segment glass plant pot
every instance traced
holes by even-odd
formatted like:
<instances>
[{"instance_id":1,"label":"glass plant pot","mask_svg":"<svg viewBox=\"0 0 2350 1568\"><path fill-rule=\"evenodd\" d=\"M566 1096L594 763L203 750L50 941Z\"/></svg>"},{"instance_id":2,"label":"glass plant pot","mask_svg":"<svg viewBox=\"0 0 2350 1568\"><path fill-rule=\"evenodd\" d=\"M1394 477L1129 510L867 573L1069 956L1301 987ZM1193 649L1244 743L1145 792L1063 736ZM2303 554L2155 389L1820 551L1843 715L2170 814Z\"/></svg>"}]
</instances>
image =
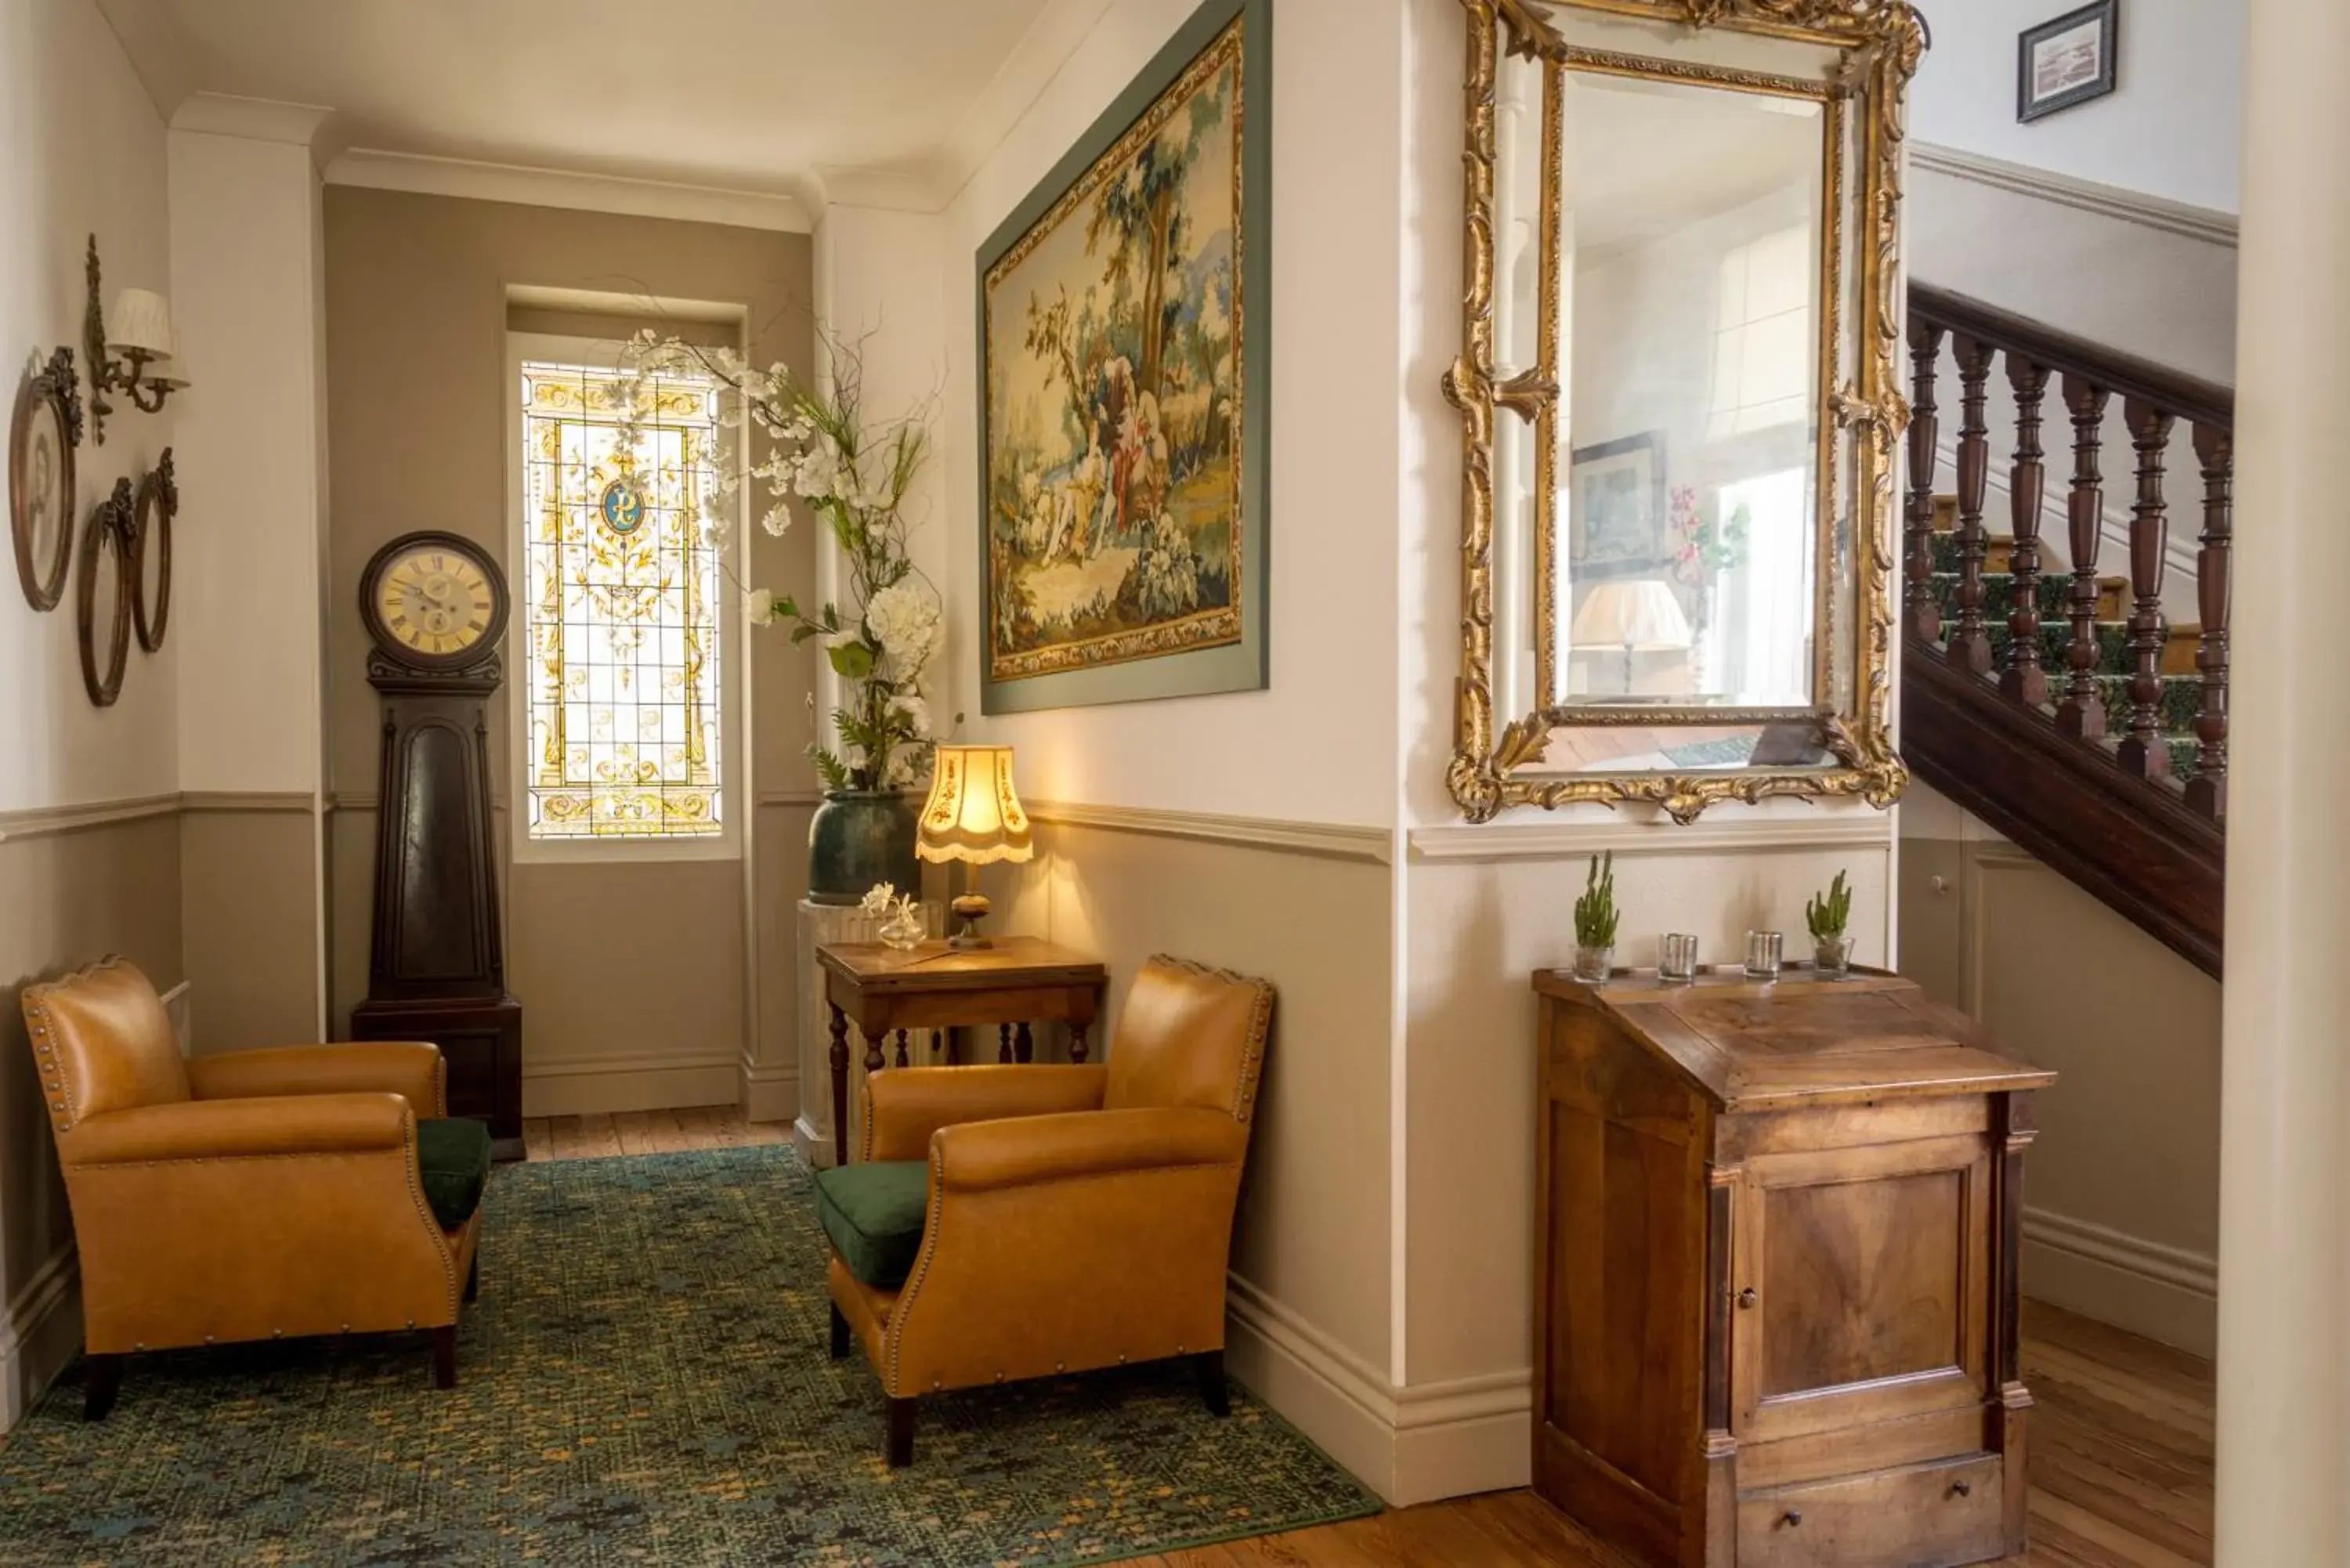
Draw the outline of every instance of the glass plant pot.
<instances>
[{"instance_id":1,"label":"glass plant pot","mask_svg":"<svg viewBox=\"0 0 2350 1568\"><path fill-rule=\"evenodd\" d=\"M1590 983L1603 982L1608 979L1612 971L1613 946L1578 945L1573 971L1574 979Z\"/></svg>"},{"instance_id":2,"label":"glass plant pot","mask_svg":"<svg viewBox=\"0 0 2350 1568\"><path fill-rule=\"evenodd\" d=\"M1848 973L1855 939L1849 935L1814 938L1814 968L1823 974L1840 976Z\"/></svg>"}]
</instances>

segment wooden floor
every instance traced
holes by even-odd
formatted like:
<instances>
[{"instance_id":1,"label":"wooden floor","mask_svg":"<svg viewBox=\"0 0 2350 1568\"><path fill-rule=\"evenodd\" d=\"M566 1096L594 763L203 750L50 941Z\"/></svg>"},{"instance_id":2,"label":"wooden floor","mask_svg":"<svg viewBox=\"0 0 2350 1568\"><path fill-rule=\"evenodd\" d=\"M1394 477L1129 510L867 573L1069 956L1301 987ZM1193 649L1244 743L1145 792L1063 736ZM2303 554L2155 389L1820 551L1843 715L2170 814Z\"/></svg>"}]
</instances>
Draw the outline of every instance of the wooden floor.
<instances>
[{"instance_id":1,"label":"wooden floor","mask_svg":"<svg viewBox=\"0 0 2350 1568\"><path fill-rule=\"evenodd\" d=\"M2041 1303L2026 1303L2023 1375L2035 1397L2029 1459L2032 1544L2025 1568L2185 1568L2211 1562L2213 1386L2210 1366L2198 1359ZM1528 1491L1512 1491L1449 1501L1346 1523L1137 1560L1148 1568L1513 1568L1560 1563L1569 1568L1624 1568L1620 1561ZM732 1108L714 1108L533 1119L524 1123L528 1159L659 1152L787 1141L782 1125L744 1123Z\"/></svg>"}]
</instances>

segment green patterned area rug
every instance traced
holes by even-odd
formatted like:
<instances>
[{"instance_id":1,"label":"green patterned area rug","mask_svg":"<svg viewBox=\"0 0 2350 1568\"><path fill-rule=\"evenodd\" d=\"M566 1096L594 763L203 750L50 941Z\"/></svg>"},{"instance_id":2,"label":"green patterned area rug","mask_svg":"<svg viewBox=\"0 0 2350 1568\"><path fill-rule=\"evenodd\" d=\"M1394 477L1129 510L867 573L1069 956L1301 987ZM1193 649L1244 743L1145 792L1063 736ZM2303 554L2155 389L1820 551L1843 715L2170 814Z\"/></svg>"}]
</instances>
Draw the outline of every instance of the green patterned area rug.
<instances>
[{"instance_id":1,"label":"green patterned area rug","mask_svg":"<svg viewBox=\"0 0 2350 1568\"><path fill-rule=\"evenodd\" d=\"M823 1243L812 1216L809 1175L787 1147L501 1167L490 1184L480 1299L463 1322L459 1388L435 1391L421 1335L280 1344L133 1358L110 1418L85 1424L73 1374L0 1445L0 1564L852 1564L885 1568L1100 1562L1374 1512L1377 1501L1266 1407L1237 1388L1228 1420L1207 1415L1183 1366L1147 1367L924 1399L914 1467L891 1473L880 1459L883 1397L861 1358L828 1359Z\"/></svg>"}]
</instances>

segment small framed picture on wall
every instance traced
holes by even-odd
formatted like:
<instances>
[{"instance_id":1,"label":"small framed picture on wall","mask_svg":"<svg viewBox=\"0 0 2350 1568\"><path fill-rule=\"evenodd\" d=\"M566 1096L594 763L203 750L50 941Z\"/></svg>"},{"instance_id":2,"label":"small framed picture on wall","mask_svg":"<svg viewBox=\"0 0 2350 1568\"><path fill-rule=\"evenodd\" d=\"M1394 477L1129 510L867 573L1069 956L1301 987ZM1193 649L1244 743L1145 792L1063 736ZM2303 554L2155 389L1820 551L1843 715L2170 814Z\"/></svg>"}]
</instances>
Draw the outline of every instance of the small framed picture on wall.
<instances>
[{"instance_id":1,"label":"small framed picture on wall","mask_svg":"<svg viewBox=\"0 0 2350 1568\"><path fill-rule=\"evenodd\" d=\"M2019 47L2018 119L2027 123L2116 91L2119 0L2097 1L2022 33Z\"/></svg>"}]
</instances>

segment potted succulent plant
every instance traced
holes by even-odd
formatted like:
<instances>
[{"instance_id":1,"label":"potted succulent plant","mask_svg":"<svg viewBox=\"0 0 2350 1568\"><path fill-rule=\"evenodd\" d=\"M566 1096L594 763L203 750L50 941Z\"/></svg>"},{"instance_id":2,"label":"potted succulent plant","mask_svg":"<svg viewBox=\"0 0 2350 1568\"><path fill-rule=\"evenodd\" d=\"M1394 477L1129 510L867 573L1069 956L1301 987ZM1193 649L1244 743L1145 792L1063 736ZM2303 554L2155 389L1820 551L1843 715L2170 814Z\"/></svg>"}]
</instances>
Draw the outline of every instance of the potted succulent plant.
<instances>
[{"instance_id":1,"label":"potted succulent plant","mask_svg":"<svg viewBox=\"0 0 2350 1568\"><path fill-rule=\"evenodd\" d=\"M1846 932L1851 908L1851 896L1845 872L1839 871L1825 894L1815 894L1806 908L1806 923L1814 940L1815 968L1825 974L1840 975L1848 971L1854 939Z\"/></svg>"},{"instance_id":2,"label":"potted succulent plant","mask_svg":"<svg viewBox=\"0 0 2350 1568\"><path fill-rule=\"evenodd\" d=\"M1610 974L1619 915L1615 900L1611 850L1591 859L1586 878L1586 888L1575 905L1575 924L1577 947L1574 973L1575 979L1588 982L1605 981Z\"/></svg>"}]
</instances>

